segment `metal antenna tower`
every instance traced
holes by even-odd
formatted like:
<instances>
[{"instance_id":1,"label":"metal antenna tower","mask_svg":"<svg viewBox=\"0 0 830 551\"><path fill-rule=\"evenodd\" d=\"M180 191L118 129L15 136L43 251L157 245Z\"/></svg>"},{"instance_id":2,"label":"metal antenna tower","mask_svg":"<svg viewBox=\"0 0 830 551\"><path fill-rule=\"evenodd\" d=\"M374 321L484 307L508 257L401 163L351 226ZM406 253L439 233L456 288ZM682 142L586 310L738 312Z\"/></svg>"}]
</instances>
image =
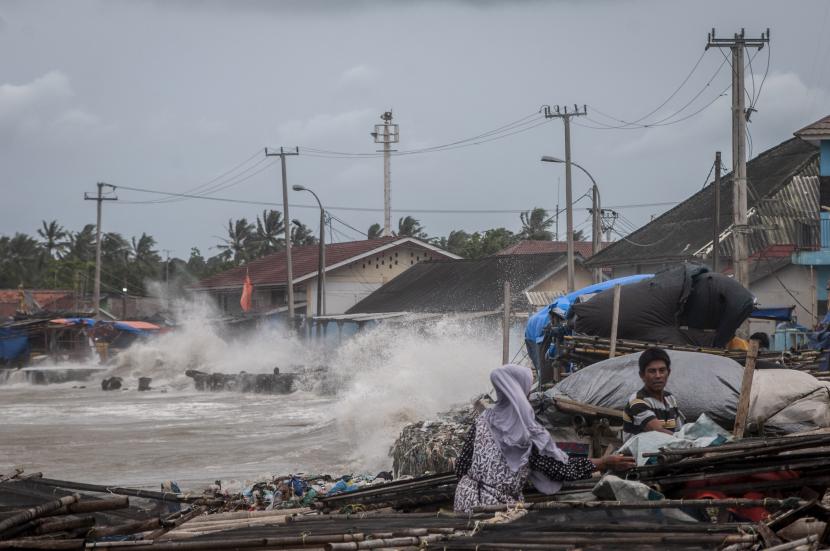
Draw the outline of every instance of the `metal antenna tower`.
<instances>
[{"instance_id":1,"label":"metal antenna tower","mask_svg":"<svg viewBox=\"0 0 830 551\"><path fill-rule=\"evenodd\" d=\"M383 113L380 117L383 123L375 125L375 130L371 134L375 143L383 144L384 162L384 221L383 236L391 236L391 176L390 159L392 150L391 144L399 142L399 126L392 123L393 114L391 109Z\"/></svg>"}]
</instances>

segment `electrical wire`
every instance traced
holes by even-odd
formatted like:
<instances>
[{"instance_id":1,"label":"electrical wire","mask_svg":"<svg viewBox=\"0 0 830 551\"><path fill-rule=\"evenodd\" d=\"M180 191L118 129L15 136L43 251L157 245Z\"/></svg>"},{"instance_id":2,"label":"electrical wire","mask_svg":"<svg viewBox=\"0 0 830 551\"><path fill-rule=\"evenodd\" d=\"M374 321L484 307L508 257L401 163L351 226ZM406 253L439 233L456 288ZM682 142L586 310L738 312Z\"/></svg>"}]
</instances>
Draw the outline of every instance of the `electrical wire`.
<instances>
[{"instance_id":1,"label":"electrical wire","mask_svg":"<svg viewBox=\"0 0 830 551\"><path fill-rule=\"evenodd\" d=\"M519 128L519 132L528 130L540 124L532 119L539 116L539 112L535 112L521 118L488 131L474 136L438 145L416 149L391 152L391 154L396 156L431 152L440 150L457 148L454 146L475 145L489 141L485 138L501 139L517 132L506 133ZM338 157L353 157L372 158L382 156L384 152L343 152L303 146L303 150L309 152L304 154L315 154L315 156ZM549 121L545 119L542 123Z\"/></svg>"},{"instance_id":2,"label":"electrical wire","mask_svg":"<svg viewBox=\"0 0 830 551\"><path fill-rule=\"evenodd\" d=\"M224 179L244 166L261 154L259 150L247 158L230 169L207 181L202 184L193 187L185 190L184 193L203 193L209 189L216 182ZM164 202L173 201L176 199L159 199L153 201Z\"/></svg>"},{"instance_id":3,"label":"electrical wire","mask_svg":"<svg viewBox=\"0 0 830 551\"><path fill-rule=\"evenodd\" d=\"M672 125L692 117L685 117L672 121L671 120L689 107L704 93L719 74L725 65L725 61L720 64L715 72L701 89L684 105L673 113L654 122L645 124L639 124L627 121L614 117L602 112L592 105L592 111L595 111L602 115L622 123L621 125L609 125L600 121L586 117L590 121L601 126L604 129L629 130ZM702 111L702 108L691 115L693 116ZM730 87L728 87L715 98L719 97ZM705 106L704 109L715 102L713 101Z\"/></svg>"}]
</instances>

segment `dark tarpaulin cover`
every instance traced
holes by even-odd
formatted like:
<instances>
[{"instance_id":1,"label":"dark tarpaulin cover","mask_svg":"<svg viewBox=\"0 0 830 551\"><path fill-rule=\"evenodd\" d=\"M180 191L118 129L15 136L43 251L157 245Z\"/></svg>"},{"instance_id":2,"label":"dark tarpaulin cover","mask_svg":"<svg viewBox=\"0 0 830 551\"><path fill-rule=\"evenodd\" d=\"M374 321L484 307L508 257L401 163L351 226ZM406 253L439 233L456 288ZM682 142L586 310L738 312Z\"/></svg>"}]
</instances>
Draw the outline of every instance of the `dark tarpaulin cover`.
<instances>
[{"instance_id":1,"label":"dark tarpaulin cover","mask_svg":"<svg viewBox=\"0 0 830 551\"><path fill-rule=\"evenodd\" d=\"M700 346L725 347L738 327L752 311L755 298L749 291L729 277L709 272L705 266L697 264L685 264L656 273L653 278L621 287L618 338ZM597 294L587 302L574 305L572 322L576 333L610 338L613 306L613 288Z\"/></svg>"},{"instance_id":2,"label":"dark tarpaulin cover","mask_svg":"<svg viewBox=\"0 0 830 551\"><path fill-rule=\"evenodd\" d=\"M749 417L750 425L764 426L765 433L790 433L830 426L830 386L803 372L787 369L756 370L753 386ZM733 360L720 356L702 353L669 350L671 369L667 388L676 398L680 409L689 421L697 419L701 413L705 413L724 428L731 429L734 421L744 368ZM639 352L610 359L591 365L572 374L545 393L550 398L566 398L593 405L622 410L631 396L643 386L638 367ZM571 419L554 408L546 408L546 421L553 427L570 424Z\"/></svg>"}]
</instances>

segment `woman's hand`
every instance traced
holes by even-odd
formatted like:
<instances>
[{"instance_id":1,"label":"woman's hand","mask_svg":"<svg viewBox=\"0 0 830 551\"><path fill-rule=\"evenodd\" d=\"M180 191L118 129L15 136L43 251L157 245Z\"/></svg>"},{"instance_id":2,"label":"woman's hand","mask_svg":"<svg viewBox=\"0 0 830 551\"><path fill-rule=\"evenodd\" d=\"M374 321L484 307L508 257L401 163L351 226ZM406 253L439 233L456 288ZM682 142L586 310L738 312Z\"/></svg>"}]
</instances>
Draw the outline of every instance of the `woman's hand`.
<instances>
[{"instance_id":1,"label":"woman's hand","mask_svg":"<svg viewBox=\"0 0 830 551\"><path fill-rule=\"evenodd\" d=\"M615 454L596 459L591 459L598 470L624 471L632 469L636 466L636 462L633 457L619 454Z\"/></svg>"}]
</instances>

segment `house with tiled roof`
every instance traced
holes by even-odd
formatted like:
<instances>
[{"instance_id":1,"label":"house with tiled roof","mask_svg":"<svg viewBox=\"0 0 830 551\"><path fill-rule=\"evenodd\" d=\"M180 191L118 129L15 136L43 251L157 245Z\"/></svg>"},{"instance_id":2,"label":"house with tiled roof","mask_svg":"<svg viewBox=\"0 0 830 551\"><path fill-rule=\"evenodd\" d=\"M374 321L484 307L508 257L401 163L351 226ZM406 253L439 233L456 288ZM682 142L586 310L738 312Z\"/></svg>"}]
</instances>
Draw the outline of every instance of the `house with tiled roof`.
<instances>
[{"instance_id":1,"label":"house with tiled roof","mask_svg":"<svg viewBox=\"0 0 830 551\"><path fill-rule=\"evenodd\" d=\"M415 238L390 236L376 239L326 244L325 249L325 313L330 315L343 313L356 303L413 266L423 261L439 259L456 259L461 258L433 245ZM190 291L210 295L225 313L241 312L240 301L243 283L247 273L253 285L253 310L259 312L287 310L287 275L286 254L283 250L206 278L190 287ZM316 292L318 273L319 246L292 247L292 264L295 306L298 313L316 313Z\"/></svg>"},{"instance_id":2,"label":"house with tiled roof","mask_svg":"<svg viewBox=\"0 0 830 551\"><path fill-rule=\"evenodd\" d=\"M75 293L69 290L30 289L17 288L19 289L0 289L0 321L18 315L25 315L43 312L59 312L72 310L76 303Z\"/></svg>"},{"instance_id":3,"label":"house with tiled roof","mask_svg":"<svg viewBox=\"0 0 830 551\"><path fill-rule=\"evenodd\" d=\"M439 314L462 315L491 315L502 310L504 302L504 282L510 282L512 311L525 314L541 305L546 305L567 291L567 255L563 252L533 254L493 255L479 259L433 260L417 264L350 308L347 313L353 317L371 314ZM581 255L575 257L575 281L578 288L592 284L592 274L584 267Z\"/></svg>"},{"instance_id":4,"label":"house with tiled roof","mask_svg":"<svg viewBox=\"0 0 830 551\"><path fill-rule=\"evenodd\" d=\"M522 240L495 253L495 255L537 254L562 253L567 251L567 241ZM579 255L584 259L590 258L593 253L592 248L592 242L588 241L574 241L574 252Z\"/></svg>"},{"instance_id":5,"label":"house with tiled roof","mask_svg":"<svg viewBox=\"0 0 830 551\"><path fill-rule=\"evenodd\" d=\"M747 162L747 242L749 250L750 289L762 305L794 305L798 321L806 325L813 325L827 310L827 281L830 276L830 214L818 214L830 204L830 118L825 118L795 133L793 137L763 152ZM734 228L732 221L733 178L730 172L720 179L720 217L715 219L715 183L711 183L690 197L638 229L606 247L587 261L588 265L610 269L614 277L643 273L652 273L673 264L685 261L711 261L717 248L720 272L731 273ZM816 258L826 246L828 265L821 269Z\"/></svg>"}]
</instances>

